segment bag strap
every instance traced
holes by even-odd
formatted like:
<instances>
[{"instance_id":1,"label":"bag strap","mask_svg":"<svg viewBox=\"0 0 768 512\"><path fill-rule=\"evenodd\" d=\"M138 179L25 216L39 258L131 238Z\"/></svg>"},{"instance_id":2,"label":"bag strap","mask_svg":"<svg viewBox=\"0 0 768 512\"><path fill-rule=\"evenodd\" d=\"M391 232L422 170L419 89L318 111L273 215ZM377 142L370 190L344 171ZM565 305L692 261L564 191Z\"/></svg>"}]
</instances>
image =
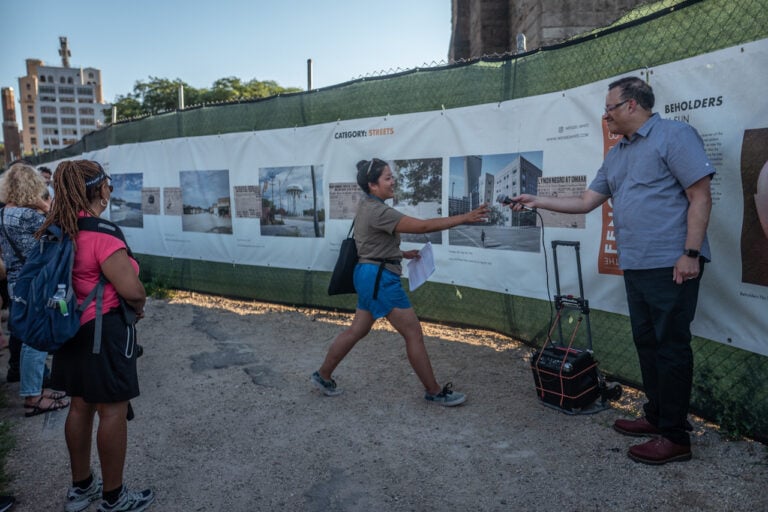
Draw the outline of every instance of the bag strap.
<instances>
[{"instance_id":1,"label":"bag strap","mask_svg":"<svg viewBox=\"0 0 768 512\"><path fill-rule=\"evenodd\" d=\"M100 272L99 281L91 291L78 308L82 312L94 299L96 312L94 328L93 354L99 354L101 349L101 345L103 318L103 295L105 284L109 281L104 274ZM125 245L128 255L133 259L133 254L129 247L122 231L117 225L107 220L96 217L80 217L77 222L79 230L86 231L90 231L108 234L122 241ZM121 305L123 305L123 299L118 295Z\"/></svg>"},{"instance_id":2,"label":"bag strap","mask_svg":"<svg viewBox=\"0 0 768 512\"><path fill-rule=\"evenodd\" d=\"M377 299L380 281L386 264L399 265L402 260L398 259L371 258L370 258L365 258L375 261L380 262L378 270L375 281L373 293L373 299L376 300Z\"/></svg>"},{"instance_id":3,"label":"bag strap","mask_svg":"<svg viewBox=\"0 0 768 512\"><path fill-rule=\"evenodd\" d=\"M347 236L347 238L351 238L352 236L353 231L355 222L354 218L351 226L350 227Z\"/></svg>"},{"instance_id":4,"label":"bag strap","mask_svg":"<svg viewBox=\"0 0 768 512\"><path fill-rule=\"evenodd\" d=\"M133 259L133 254L120 227L112 222L98 217L79 217L77 221L78 227L79 230L96 232L108 234L122 241L125 245L129 256Z\"/></svg>"},{"instance_id":5,"label":"bag strap","mask_svg":"<svg viewBox=\"0 0 768 512\"><path fill-rule=\"evenodd\" d=\"M21 261L22 265L26 262L26 258L23 254L10 236L5 226L4 222L5 206L0 211L0 224L7 240L11 246L18 259Z\"/></svg>"},{"instance_id":6,"label":"bag strap","mask_svg":"<svg viewBox=\"0 0 768 512\"><path fill-rule=\"evenodd\" d=\"M103 294L104 288L107 281L106 277L101 273L98 283L78 307L78 310L81 314L89 304L95 299L96 314L95 319L93 348L92 353L99 354L101 349L102 318Z\"/></svg>"}]
</instances>

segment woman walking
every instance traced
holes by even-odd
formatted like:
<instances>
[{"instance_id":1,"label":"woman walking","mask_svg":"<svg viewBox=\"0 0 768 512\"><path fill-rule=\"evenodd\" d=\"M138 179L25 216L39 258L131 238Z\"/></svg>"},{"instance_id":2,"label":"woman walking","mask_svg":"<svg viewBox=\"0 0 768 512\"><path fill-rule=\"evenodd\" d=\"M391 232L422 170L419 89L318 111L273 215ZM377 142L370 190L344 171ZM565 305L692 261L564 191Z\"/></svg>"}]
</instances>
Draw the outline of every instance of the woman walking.
<instances>
[{"instance_id":1,"label":"woman walking","mask_svg":"<svg viewBox=\"0 0 768 512\"><path fill-rule=\"evenodd\" d=\"M465 402L465 394L453 391L450 383L441 387L436 380L424 343L421 325L400 282L402 258L411 259L420 257L417 250L400 251L400 233L424 234L443 230L463 224L485 221L489 211L485 204L465 214L424 220L407 216L383 202L394 197L396 184L392 171L385 161L376 158L357 163L357 183L368 196L360 202L354 222L354 233L359 259L354 274L354 283L358 296L357 307L351 326L337 336L332 343L321 367L311 377L312 384L328 397L341 393L332 377L332 373L359 340L366 336L378 318L385 317L404 338L409 362L425 389L425 400L445 406L454 406Z\"/></svg>"}]
</instances>

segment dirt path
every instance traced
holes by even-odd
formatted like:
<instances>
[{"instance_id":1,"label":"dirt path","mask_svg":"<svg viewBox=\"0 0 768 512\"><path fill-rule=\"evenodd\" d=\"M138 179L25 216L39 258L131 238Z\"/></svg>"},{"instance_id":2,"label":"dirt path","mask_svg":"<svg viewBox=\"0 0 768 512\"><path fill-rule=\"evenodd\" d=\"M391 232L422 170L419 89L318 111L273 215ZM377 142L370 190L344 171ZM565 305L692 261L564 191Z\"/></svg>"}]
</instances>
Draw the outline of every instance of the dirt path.
<instances>
[{"instance_id":1,"label":"dirt path","mask_svg":"<svg viewBox=\"0 0 768 512\"><path fill-rule=\"evenodd\" d=\"M636 440L614 433L610 427L616 416L635 414L639 401L628 392L612 410L586 416L569 416L542 406L536 398L527 358L529 350L506 337L487 332L425 325L428 348L440 382L450 381L469 396L466 405L449 410L424 402L418 381L408 365L401 337L380 323L352 352L334 375L345 394L324 398L310 389L309 375L318 367L332 338L348 323L348 315L183 293L168 301L151 300L139 334L146 353L139 361L142 395L133 402L137 417L130 423L126 480L129 486L153 486L158 498L152 510L163 511L581 511L768 511L768 456L765 445L748 441L726 442L710 427L695 419L694 460L655 468L631 462L625 452ZM20 511L60 510L70 477L63 434L65 411L24 419L17 384L3 384L11 406L0 412L0 419L12 422L17 442L7 464ZM5 368L7 353L0 354L0 367Z\"/></svg>"}]
</instances>

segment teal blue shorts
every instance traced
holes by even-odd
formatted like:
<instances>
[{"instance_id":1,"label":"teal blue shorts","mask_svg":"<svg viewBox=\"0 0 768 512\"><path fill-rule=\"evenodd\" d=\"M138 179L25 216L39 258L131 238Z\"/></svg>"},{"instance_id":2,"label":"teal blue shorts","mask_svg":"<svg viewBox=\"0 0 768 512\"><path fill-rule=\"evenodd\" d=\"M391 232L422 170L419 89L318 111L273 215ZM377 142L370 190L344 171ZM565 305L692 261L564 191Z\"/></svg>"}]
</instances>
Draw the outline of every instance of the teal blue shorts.
<instances>
[{"instance_id":1,"label":"teal blue shorts","mask_svg":"<svg viewBox=\"0 0 768 512\"><path fill-rule=\"evenodd\" d=\"M358 295L357 308L371 313L374 319L385 317L395 308L407 309L412 307L410 302L402 286L400 276L384 268L380 279L377 298L373 300L373 292L377 274L379 270L379 265L370 263L358 263L354 272L354 284Z\"/></svg>"}]
</instances>

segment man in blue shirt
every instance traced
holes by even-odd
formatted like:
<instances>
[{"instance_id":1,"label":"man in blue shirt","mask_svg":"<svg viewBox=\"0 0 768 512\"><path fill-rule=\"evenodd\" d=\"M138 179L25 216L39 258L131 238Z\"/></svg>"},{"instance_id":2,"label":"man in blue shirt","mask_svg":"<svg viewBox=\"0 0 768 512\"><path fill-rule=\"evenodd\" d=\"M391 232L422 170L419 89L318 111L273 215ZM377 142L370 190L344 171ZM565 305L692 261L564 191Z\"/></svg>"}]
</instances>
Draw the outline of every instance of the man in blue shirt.
<instances>
[{"instance_id":1,"label":"man in blue shirt","mask_svg":"<svg viewBox=\"0 0 768 512\"><path fill-rule=\"evenodd\" d=\"M611 198L620 267L623 271L633 337L637 349L647 402L644 406L644 416L635 420L616 419L614 429L628 436L653 436L650 441L631 447L628 454L633 460L649 464L688 460L691 456L687 417L692 385L693 364L690 325L694 317L704 262L711 258L706 232L711 209L710 180L715 171L706 155L702 141L695 129L685 123L663 119L652 111L655 99L651 87L639 78L627 77L611 83L607 94L604 118L610 131L623 137L608 153L594 180L580 197L541 197L525 194L513 198L512 209L539 208L566 213L587 213Z\"/></svg>"}]
</instances>

